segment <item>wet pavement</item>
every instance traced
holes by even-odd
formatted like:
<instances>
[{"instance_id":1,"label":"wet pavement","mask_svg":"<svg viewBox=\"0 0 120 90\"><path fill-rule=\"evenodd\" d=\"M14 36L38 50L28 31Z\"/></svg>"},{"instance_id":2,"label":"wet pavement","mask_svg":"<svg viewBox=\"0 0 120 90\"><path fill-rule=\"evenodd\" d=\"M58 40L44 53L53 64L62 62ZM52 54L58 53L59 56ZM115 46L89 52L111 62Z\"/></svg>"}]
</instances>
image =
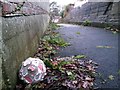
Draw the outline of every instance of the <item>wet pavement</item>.
<instances>
[{"instance_id":1,"label":"wet pavement","mask_svg":"<svg viewBox=\"0 0 120 90\"><path fill-rule=\"evenodd\" d=\"M102 28L88 27L75 25L65 24L58 24L62 26L57 30L66 41L71 44L71 45L65 48L61 49L58 55L62 56L70 56L75 55L82 54L86 55L89 59L91 59L97 63L99 64L99 69L98 67L97 72L101 73L99 75L96 79L96 83L99 88L111 88L111 90L118 88L118 34L114 34L110 31L106 30ZM114 79L112 80L108 78L110 75L114 76ZM105 48L101 46L108 46L108 48ZM100 79L101 78L103 79Z\"/></svg>"}]
</instances>

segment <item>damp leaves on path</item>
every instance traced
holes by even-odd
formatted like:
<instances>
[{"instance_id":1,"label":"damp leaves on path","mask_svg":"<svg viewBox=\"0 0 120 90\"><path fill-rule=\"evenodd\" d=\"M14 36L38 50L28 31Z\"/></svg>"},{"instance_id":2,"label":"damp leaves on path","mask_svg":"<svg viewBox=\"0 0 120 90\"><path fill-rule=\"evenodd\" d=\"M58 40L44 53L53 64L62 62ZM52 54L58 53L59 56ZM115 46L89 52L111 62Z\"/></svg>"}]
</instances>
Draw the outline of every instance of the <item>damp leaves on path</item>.
<instances>
[{"instance_id":1,"label":"damp leaves on path","mask_svg":"<svg viewBox=\"0 0 120 90\"><path fill-rule=\"evenodd\" d=\"M59 88L60 87L65 87L70 89L71 88L83 88L81 89L87 88L91 89L93 88L93 84L95 79L96 78L92 75L96 73L95 70L98 65L91 60L87 60L75 59L75 56L70 56L72 57L65 57L59 58L61 57L56 57L56 59L46 59L46 61L44 61L47 68L47 74L42 82L39 82L38 84L34 84L38 86L37 87L41 88L48 89L51 87L53 89L55 89L55 87ZM41 86L42 85L44 86Z\"/></svg>"},{"instance_id":2,"label":"damp leaves on path","mask_svg":"<svg viewBox=\"0 0 120 90\"><path fill-rule=\"evenodd\" d=\"M94 74L96 73L96 69L98 66L99 65L91 60L81 60L85 58L87 59L85 55L77 55L66 57L55 57L55 55L58 51L60 47L65 47L71 45L68 43L62 38L60 36L58 33L51 30L49 30L45 32L45 34L41 40L40 43L39 47L36 54L35 53L35 57L37 57L44 61L44 62L46 66L47 70L46 69L47 74L44 78L44 80L37 83L31 86L31 89L38 89L45 90L43 89L50 90L55 90L70 89L74 88L78 89L85 89L83 88L93 89L93 86L95 78ZM78 34L80 34L79 32Z\"/></svg>"}]
</instances>

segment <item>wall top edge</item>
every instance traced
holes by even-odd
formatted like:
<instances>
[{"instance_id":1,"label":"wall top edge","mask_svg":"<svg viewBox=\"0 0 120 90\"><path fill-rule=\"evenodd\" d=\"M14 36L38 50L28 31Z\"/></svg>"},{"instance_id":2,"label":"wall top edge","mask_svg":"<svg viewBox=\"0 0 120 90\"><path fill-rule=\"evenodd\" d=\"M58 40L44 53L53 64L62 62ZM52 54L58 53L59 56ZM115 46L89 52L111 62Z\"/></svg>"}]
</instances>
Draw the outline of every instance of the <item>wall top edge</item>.
<instances>
[{"instance_id":1,"label":"wall top edge","mask_svg":"<svg viewBox=\"0 0 120 90\"><path fill-rule=\"evenodd\" d=\"M49 2L49 0L0 0L2 2Z\"/></svg>"}]
</instances>

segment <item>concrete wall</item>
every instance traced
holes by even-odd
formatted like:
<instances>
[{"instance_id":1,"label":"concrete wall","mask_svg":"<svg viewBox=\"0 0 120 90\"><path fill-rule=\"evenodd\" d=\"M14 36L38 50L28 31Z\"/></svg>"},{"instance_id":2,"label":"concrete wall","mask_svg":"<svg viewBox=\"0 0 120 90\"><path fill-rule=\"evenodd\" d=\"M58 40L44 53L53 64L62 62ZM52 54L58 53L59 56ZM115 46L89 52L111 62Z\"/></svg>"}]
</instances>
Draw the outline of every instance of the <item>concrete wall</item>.
<instances>
[{"instance_id":1,"label":"concrete wall","mask_svg":"<svg viewBox=\"0 0 120 90\"><path fill-rule=\"evenodd\" d=\"M69 22L76 22L80 23L78 22L84 22L82 21L88 20L94 23L99 23L97 24L106 23L112 25L119 26L118 23L119 25L120 12L118 11L119 9L118 10L120 3L120 2L112 2L114 3L106 2L88 2L86 3L80 7L75 8L71 11L70 11L66 17L65 16L64 21Z\"/></svg>"},{"instance_id":2,"label":"concrete wall","mask_svg":"<svg viewBox=\"0 0 120 90\"><path fill-rule=\"evenodd\" d=\"M2 18L2 29L0 29L0 34L3 34L1 35L0 36L0 56L3 58L1 59L0 57L0 60L2 63L2 71L2 75L0 73L0 80L3 80L3 88L8 90L8 88L12 90L14 90L11 88L15 87L16 82L17 78L17 72L22 61L29 57L34 55L38 47L39 41L41 37L46 29L49 23L49 4L48 0L44 0L47 2L35 2L24 4L26 6L23 6L19 12L9 12L11 11L5 8L6 12L3 11L3 16L1 17L0 18ZM30 3L32 6L32 7L29 5ZM12 4L10 3L8 2L8 4ZM1 63L0 61L0 67L1 65ZM1 8L3 9L3 7ZM37 10L36 8L37 6ZM1 76L3 75L3 77ZM1 89L1 85L0 87ZM35 10L37 11L34 11Z\"/></svg>"},{"instance_id":3,"label":"concrete wall","mask_svg":"<svg viewBox=\"0 0 120 90\"><path fill-rule=\"evenodd\" d=\"M2 89L2 18L0 16L0 90ZM0 11L1 13L2 9L0 6Z\"/></svg>"}]
</instances>

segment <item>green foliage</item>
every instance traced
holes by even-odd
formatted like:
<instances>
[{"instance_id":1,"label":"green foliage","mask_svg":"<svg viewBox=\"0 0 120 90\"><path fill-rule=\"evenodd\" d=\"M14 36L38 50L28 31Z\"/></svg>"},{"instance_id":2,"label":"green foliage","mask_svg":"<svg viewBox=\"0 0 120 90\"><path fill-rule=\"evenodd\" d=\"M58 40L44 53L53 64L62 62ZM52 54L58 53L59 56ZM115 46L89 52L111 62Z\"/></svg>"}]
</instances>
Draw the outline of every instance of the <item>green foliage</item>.
<instances>
[{"instance_id":1,"label":"green foliage","mask_svg":"<svg viewBox=\"0 0 120 90\"><path fill-rule=\"evenodd\" d=\"M61 61L56 63L58 64L54 65L53 63L55 63L47 59L45 60L44 61L45 65L50 68L56 70L58 70L62 72L63 71L62 68L63 66L71 63L70 61Z\"/></svg>"},{"instance_id":2,"label":"green foliage","mask_svg":"<svg viewBox=\"0 0 120 90\"><path fill-rule=\"evenodd\" d=\"M60 15L63 19L64 18L64 10L60 12Z\"/></svg>"},{"instance_id":3,"label":"green foliage","mask_svg":"<svg viewBox=\"0 0 120 90\"><path fill-rule=\"evenodd\" d=\"M69 79L71 80L75 80L75 74L74 73L70 71L66 71L67 74Z\"/></svg>"},{"instance_id":4,"label":"green foliage","mask_svg":"<svg viewBox=\"0 0 120 90\"><path fill-rule=\"evenodd\" d=\"M60 27L60 26L52 22L51 22L49 26L50 30L55 30Z\"/></svg>"},{"instance_id":5,"label":"green foliage","mask_svg":"<svg viewBox=\"0 0 120 90\"><path fill-rule=\"evenodd\" d=\"M59 63L58 64L56 69L62 72L64 72L62 68L63 66L71 63L70 61L62 61Z\"/></svg>"},{"instance_id":6,"label":"green foliage","mask_svg":"<svg viewBox=\"0 0 120 90\"><path fill-rule=\"evenodd\" d=\"M69 61L62 61L57 65L59 66L63 66L67 64L71 64L71 62Z\"/></svg>"},{"instance_id":7,"label":"green foliage","mask_svg":"<svg viewBox=\"0 0 120 90\"><path fill-rule=\"evenodd\" d=\"M48 41L50 44L54 44L60 46L65 47L69 45L69 43L65 42L66 41L62 38L61 38L59 34L55 34L57 35L52 35L44 36L43 40L46 41Z\"/></svg>"},{"instance_id":8,"label":"green foliage","mask_svg":"<svg viewBox=\"0 0 120 90\"><path fill-rule=\"evenodd\" d=\"M91 25L91 21L89 20L85 20L83 23L84 26L90 26Z\"/></svg>"},{"instance_id":9,"label":"green foliage","mask_svg":"<svg viewBox=\"0 0 120 90\"><path fill-rule=\"evenodd\" d=\"M49 61L51 60L45 59L47 60L44 60L45 65L50 68L53 68L53 64Z\"/></svg>"}]
</instances>

